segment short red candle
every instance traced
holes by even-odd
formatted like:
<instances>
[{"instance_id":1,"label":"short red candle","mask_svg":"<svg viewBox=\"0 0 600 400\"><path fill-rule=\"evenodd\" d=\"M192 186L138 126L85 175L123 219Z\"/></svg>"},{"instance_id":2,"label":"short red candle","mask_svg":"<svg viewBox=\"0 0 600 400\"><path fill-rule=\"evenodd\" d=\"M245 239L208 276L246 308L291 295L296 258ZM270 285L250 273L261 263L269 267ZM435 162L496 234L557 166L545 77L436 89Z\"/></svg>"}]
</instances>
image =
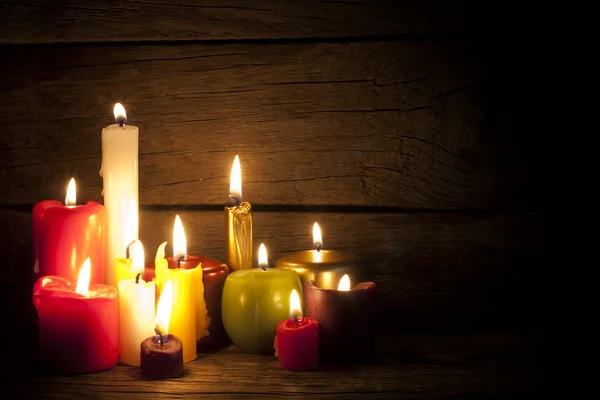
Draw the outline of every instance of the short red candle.
<instances>
[{"instance_id":1,"label":"short red candle","mask_svg":"<svg viewBox=\"0 0 600 400\"><path fill-rule=\"evenodd\" d=\"M321 359L332 361L337 360L354 360L371 358L375 353L377 296L376 284L372 282L364 282L358 284L348 291L329 289L323 289L316 286L314 281L306 281L304 288L304 294L306 315L319 320L319 342Z\"/></svg>"},{"instance_id":2,"label":"short red candle","mask_svg":"<svg viewBox=\"0 0 600 400\"><path fill-rule=\"evenodd\" d=\"M33 293L33 303L39 313L39 342L42 354L49 364L57 370L70 373L89 373L109 369L118 362L118 307L117 290L111 286L98 284L90 284L88 294L82 295L75 292L77 283L58 276L44 276L35 283Z\"/></svg>"},{"instance_id":3,"label":"short red candle","mask_svg":"<svg viewBox=\"0 0 600 400\"><path fill-rule=\"evenodd\" d=\"M90 283L105 283L105 232L104 228L105 210L103 205L93 201L88 201L85 205L73 206L65 206L57 200L45 200L36 204L33 209L33 226L34 278L38 279L43 276L56 275L64 277L69 281L76 282L78 277L79 270L86 258L90 258L92 267Z\"/></svg>"},{"instance_id":4,"label":"short red candle","mask_svg":"<svg viewBox=\"0 0 600 400\"><path fill-rule=\"evenodd\" d=\"M284 320L279 323L277 329L274 347L281 367L292 370L312 370L318 367L319 361L318 322L312 318L308 317L299 317L296 323L293 319Z\"/></svg>"}]
</instances>

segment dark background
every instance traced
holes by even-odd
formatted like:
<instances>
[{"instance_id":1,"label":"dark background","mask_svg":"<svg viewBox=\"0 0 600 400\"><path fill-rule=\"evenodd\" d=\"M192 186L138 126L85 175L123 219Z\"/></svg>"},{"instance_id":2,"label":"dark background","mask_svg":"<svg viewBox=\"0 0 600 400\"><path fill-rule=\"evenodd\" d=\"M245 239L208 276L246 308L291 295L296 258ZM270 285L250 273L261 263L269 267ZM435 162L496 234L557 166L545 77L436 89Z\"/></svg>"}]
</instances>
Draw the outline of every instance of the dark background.
<instances>
[{"instance_id":1,"label":"dark background","mask_svg":"<svg viewBox=\"0 0 600 400\"><path fill-rule=\"evenodd\" d=\"M27 341L35 337L35 312L31 305L31 207L42 199L63 199L69 177L77 178L79 200L101 200L101 128L112 123L112 105L123 102L131 124L140 127L140 235L150 258L161 241L170 240L174 215L179 212L186 228L190 253L224 258L223 206L227 198L230 168L235 153L241 156L244 197L254 205L255 243L265 242L272 258L311 247L311 223L320 222L326 247L356 253L363 260L365 278L376 281L381 291L380 329L398 334L411 333L532 332L573 332L575 222L574 153L559 125L565 89L560 26L553 25L554 10L529 2L429 1L161 1L1 1L0 5L0 186L0 258L2 265L0 300L10 340Z\"/></svg>"}]
</instances>

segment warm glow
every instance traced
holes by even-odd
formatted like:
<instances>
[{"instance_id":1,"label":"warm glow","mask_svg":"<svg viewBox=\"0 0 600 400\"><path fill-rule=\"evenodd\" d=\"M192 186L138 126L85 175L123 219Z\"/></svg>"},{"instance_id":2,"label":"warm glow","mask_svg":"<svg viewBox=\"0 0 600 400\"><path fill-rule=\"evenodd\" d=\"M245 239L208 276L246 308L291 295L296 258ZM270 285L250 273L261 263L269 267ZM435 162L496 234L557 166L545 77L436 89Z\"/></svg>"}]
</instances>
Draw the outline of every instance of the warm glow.
<instances>
[{"instance_id":1,"label":"warm glow","mask_svg":"<svg viewBox=\"0 0 600 400\"><path fill-rule=\"evenodd\" d=\"M156 325L163 335L168 334L168 331L170 319L172 304L172 297L173 297L171 280L166 282L166 283L162 291L158 304L156 318Z\"/></svg>"},{"instance_id":2,"label":"warm glow","mask_svg":"<svg viewBox=\"0 0 600 400\"><path fill-rule=\"evenodd\" d=\"M123 237L124 241L123 248L126 248L132 241L137 240L138 236L138 229L139 223L138 218L138 210L134 199L130 199L129 206L127 212L126 218L125 233Z\"/></svg>"},{"instance_id":3,"label":"warm glow","mask_svg":"<svg viewBox=\"0 0 600 400\"><path fill-rule=\"evenodd\" d=\"M351 285L349 277L346 273L340 280L338 287L338 290L341 291L349 291Z\"/></svg>"},{"instance_id":4,"label":"warm glow","mask_svg":"<svg viewBox=\"0 0 600 400\"><path fill-rule=\"evenodd\" d=\"M174 226L173 235L173 247L174 257L178 258L187 254L187 243L186 238L181 219L180 219L179 215L176 215Z\"/></svg>"},{"instance_id":5,"label":"warm glow","mask_svg":"<svg viewBox=\"0 0 600 400\"><path fill-rule=\"evenodd\" d=\"M83 264L79 274L76 290L75 292L82 295L87 296L89 288L90 279L91 271L91 264L89 256Z\"/></svg>"},{"instance_id":6,"label":"warm glow","mask_svg":"<svg viewBox=\"0 0 600 400\"><path fill-rule=\"evenodd\" d=\"M242 203L242 197L241 174L241 168L239 158L236 154L233 164L231 172L230 183L230 196L237 198Z\"/></svg>"},{"instance_id":7,"label":"warm glow","mask_svg":"<svg viewBox=\"0 0 600 400\"><path fill-rule=\"evenodd\" d=\"M68 206L75 206L76 204L76 184L74 178L71 178L71 179L68 185L65 201L65 205Z\"/></svg>"},{"instance_id":8,"label":"warm glow","mask_svg":"<svg viewBox=\"0 0 600 400\"><path fill-rule=\"evenodd\" d=\"M315 249L320 249L323 247L323 243L321 231L319 226L317 222L315 222L313 226L313 245Z\"/></svg>"},{"instance_id":9,"label":"warm glow","mask_svg":"<svg viewBox=\"0 0 600 400\"><path fill-rule=\"evenodd\" d=\"M155 258L155 262L162 260L165 258L165 250L167 243L166 241L160 244L157 250L157 252Z\"/></svg>"},{"instance_id":10,"label":"warm glow","mask_svg":"<svg viewBox=\"0 0 600 400\"><path fill-rule=\"evenodd\" d=\"M127 119L126 113L124 108L122 104L120 103L116 103L114 107L114 114L115 120L118 120L120 116L123 119Z\"/></svg>"},{"instance_id":11,"label":"warm glow","mask_svg":"<svg viewBox=\"0 0 600 400\"><path fill-rule=\"evenodd\" d=\"M144 248L140 240L136 240L132 246L132 269L137 273L143 273L145 264Z\"/></svg>"},{"instance_id":12,"label":"warm glow","mask_svg":"<svg viewBox=\"0 0 600 400\"><path fill-rule=\"evenodd\" d=\"M258 266L260 267L264 267L264 268L268 267L268 257L266 248L264 244L265 243L261 243L258 254Z\"/></svg>"},{"instance_id":13,"label":"warm glow","mask_svg":"<svg viewBox=\"0 0 600 400\"><path fill-rule=\"evenodd\" d=\"M290 295L290 317L292 318L295 316L302 316L302 312L301 308L299 295L295 289L293 289Z\"/></svg>"}]
</instances>

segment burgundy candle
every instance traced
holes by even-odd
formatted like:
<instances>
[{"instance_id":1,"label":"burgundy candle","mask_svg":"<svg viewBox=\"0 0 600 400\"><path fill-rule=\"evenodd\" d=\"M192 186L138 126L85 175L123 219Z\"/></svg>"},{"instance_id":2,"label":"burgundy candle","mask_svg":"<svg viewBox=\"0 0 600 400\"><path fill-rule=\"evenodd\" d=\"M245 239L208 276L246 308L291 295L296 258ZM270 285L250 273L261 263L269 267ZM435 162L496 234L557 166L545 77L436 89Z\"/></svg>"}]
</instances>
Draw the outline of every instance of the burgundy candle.
<instances>
[{"instance_id":1,"label":"burgundy candle","mask_svg":"<svg viewBox=\"0 0 600 400\"><path fill-rule=\"evenodd\" d=\"M173 300L173 290L171 281L168 281L165 286L161 294L157 309L156 320L155 335L144 340L140 345L140 367L144 375L153 379L159 379L177 377L182 375L184 371L183 362L183 345L180 339L174 335L168 334L168 330L172 304Z\"/></svg>"},{"instance_id":2,"label":"burgundy candle","mask_svg":"<svg viewBox=\"0 0 600 400\"><path fill-rule=\"evenodd\" d=\"M376 334L375 329L376 322L375 318L376 314L377 292L375 282L362 282L348 290L323 289L316 286L314 281L306 281L304 289L305 306L307 315L317 320L319 325L319 339L320 357L325 360L352 360L369 358L374 355Z\"/></svg>"}]
</instances>

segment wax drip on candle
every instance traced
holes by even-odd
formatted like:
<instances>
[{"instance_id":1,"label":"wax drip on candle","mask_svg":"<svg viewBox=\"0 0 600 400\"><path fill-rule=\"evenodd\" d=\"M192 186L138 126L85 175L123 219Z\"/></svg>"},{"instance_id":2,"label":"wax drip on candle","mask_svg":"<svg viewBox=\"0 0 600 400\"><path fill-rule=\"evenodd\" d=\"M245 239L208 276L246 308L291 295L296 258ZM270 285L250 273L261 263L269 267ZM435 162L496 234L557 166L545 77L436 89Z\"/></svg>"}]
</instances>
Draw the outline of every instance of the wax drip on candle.
<instances>
[{"instance_id":1,"label":"wax drip on candle","mask_svg":"<svg viewBox=\"0 0 600 400\"><path fill-rule=\"evenodd\" d=\"M135 279L135 283L138 284L139 284L139 280L141 275L141 272L137 274Z\"/></svg>"},{"instance_id":2,"label":"wax drip on candle","mask_svg":"<svg viewBox=\"0 0 600 400\"><path fill-rule=\"evenodd\" d=\"M126 259L129 259L130 257L130 249L132 245L137 241L135 239L133 240L127 245L126 250Z\"/></svg>"},{"instance_id":3,"label":"wax drip on candle","mask_svg":"<svg viewBox=\"0 0 600 400\"><path fill-rule=\"evenodd\" d=\"M162 345L164 344L164 337L161 331L157 325L154 330L158 337L159 344Z\"/></svg>"}]
</instances>

